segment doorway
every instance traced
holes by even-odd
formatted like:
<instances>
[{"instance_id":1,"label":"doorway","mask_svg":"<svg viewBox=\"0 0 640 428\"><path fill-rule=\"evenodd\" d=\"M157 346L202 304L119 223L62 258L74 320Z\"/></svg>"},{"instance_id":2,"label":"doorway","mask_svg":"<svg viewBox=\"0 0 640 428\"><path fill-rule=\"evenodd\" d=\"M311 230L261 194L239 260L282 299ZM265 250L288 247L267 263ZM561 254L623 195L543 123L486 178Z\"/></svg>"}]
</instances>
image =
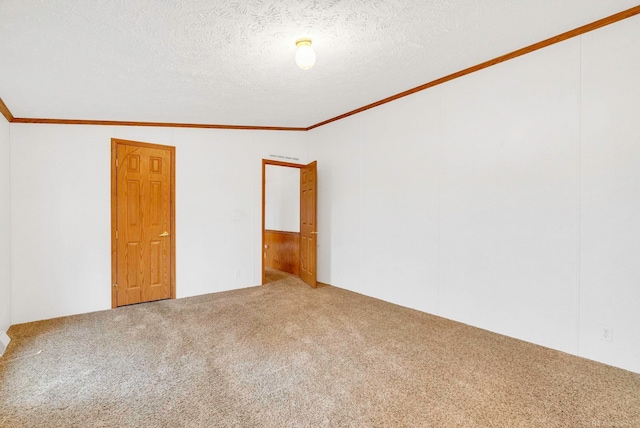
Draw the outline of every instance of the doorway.
<instances>
[{"instance_id":1,"label":"doorway","mask_svg":"<svg viewBox=\"0 0 640 428\"><path fill-rule=\"evenodd\" d=\"M269 160L263 160L262 173L262 284L266 284L268 277L282 277L282 275L295 275L315 289L317 285L316 261L317 257L317 163L313 162L307 165L303 165Z\"/></svg>"},{"instance_id":2,"label":"doorway","mask_svg":"<svg viewBox=\"0 0 640 428\"><path fill-rule=\"evenodd\" d=\"M111 187L112 191L112 308L121 306L164 299L175 298L175 147L123 140L112 139Z\"/></svg>"}]
</instances>

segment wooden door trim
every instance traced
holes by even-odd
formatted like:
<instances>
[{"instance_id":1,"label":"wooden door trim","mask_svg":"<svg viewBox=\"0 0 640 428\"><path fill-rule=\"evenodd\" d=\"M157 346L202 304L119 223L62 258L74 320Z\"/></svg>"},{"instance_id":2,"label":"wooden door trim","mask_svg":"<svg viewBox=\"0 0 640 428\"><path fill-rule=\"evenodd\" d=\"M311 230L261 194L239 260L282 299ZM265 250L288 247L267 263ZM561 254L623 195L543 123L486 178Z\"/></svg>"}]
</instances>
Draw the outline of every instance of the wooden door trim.
<instances>
[{"instance_id":1,"label":"wooden door trim","mask_svg":"<svg viewBox=\"0 0 640 428\"><path fill-rule=\"evenodd\" d=\"M264 247L265 245L265 210L266 170L266 165L289 167L301 169L307 165L278 161L274 160L262 159L262 223L261 256L260 254L261 262L261 267L262 271L261 276L261 285L264 285L266 280L265 269Z\"/></svg>"},{"instance_id":2,"label":"wooden door trim","mask_svg":"<svg viewBox=\"0 0 640 428\"><path fill-rule=\"evenodd\" d=\"M112 277L111 286L112 308L117 308L117 297L115 285L117 282L117 247L116 235L117 223L117 171L116 167L117 149L118 145L124 145L147 148L169 150L171 154L170 193L170 215L171 219L170 223L170 261L171 265L170 274L170 296L172 300L176 298L176 267L175 206L175 147L150 143L111 138L111 255Z\"/></svg>"}]
</instances>

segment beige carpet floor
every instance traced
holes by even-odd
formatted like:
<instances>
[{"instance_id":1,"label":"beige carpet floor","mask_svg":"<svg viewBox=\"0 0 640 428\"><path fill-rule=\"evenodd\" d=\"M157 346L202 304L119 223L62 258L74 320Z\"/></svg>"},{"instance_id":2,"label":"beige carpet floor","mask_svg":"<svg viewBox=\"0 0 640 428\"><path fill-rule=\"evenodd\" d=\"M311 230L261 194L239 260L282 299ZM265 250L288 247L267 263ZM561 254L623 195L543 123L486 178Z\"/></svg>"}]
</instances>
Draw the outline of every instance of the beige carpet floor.
<instances>
[{"instance_id":1,"label":"beige carpet floor","mask_svg":"<svg viewBox=\"0 0 640 428\"><path fill-rule=\"evenodd\" d=\"M402 426L431 427L640 427L640 375L621 370L332 287L312 289L291 276L265 286L170 301L150 303L100 312L14 326L8 331L13 340L0 363L0 427L305 427L328 426L379 427Z\"/></svg>"}]
</instances>

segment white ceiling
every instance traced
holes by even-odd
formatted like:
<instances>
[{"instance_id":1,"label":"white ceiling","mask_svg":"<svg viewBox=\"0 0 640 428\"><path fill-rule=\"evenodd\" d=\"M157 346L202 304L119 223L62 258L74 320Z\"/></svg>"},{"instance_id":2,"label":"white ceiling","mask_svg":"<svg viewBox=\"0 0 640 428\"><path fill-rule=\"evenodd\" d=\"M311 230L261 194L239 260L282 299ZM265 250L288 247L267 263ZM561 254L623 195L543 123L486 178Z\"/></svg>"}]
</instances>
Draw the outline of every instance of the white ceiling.
<instances>
[{"instance_id":1,"label":"white ceiling","mask_svg":"<svg viewBox=\"0 0 640 428\"><path fill-rule=\"evenodd\" d=\"M241 125L306 127L332 117L637 5L637 0L323 0L295 1L223 0L0 0L0 95L15 117L71 119L171 122ZM302 71L294 63L296 38L311 37L318 58L314 69Z\"/></svg>"}]
</instances>

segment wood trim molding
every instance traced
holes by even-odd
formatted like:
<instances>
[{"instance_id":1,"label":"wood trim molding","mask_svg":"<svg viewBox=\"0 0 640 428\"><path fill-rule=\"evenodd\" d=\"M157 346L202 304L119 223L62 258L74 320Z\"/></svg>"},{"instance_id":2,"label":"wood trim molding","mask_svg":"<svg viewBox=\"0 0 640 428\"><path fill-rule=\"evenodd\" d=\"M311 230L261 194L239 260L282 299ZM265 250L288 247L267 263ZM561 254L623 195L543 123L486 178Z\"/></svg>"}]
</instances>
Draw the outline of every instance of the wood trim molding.
<instances>
[{"instance_id":1,"label":"wood trim molding","mask_svg":"<svg viewBox=\"0 0 640 428\"><path fill-rule=\"evenodd\" d=\"M6 105L0 97L0 112L6 119L10 123L14 121L15 119L14 117Z\"/></svg>"},{"instance_id":2,"label":"wood trim molding","mask_svg":"<svg viewBox=\"0 0 640 428\"><path fill-rule=\"evenodd\" d=\"M16 118L0 97L0 113L11 123L34 124L50 124L73 125L123 126L154 127L187 128L210 129L241 130L282 131L304 132L309 128L299 127L256 126L242 125L204 124L157 122L114 121L108 120L87 120L65 119L33 118Z\"/></svg>"},{"instance_id":3,"label":"wood trim molding","mask_svg":"<svg viewBox=\"0 0 640 428\"><path fill-rule=\"evenodd\" d=\"M76 125L124 126L155 127L188 128L211 129L244 130L281 131L306 131L307 128L286 127L264 126L229 125L215 124L200 124L178 123L152 122L111 121L107 120L86 120L64 119L25 118L14 118L11 122L15 123L38 124L53 124Z\"/></svg>"},{"instance_id":4,"label":"wood trim molding","mask_svg":"<svg viewBox=\"0 0 640 428\"><path fill-rule=\"evenodd\" d=\"M345 118L413 94L461 77L487 68L518 57L564 41L634 16L640 14L640 5L618 13L547 39L487 61L405 91L351 111L308 127L307 130L311 130L316 128Z\"/></svg>"},{"instance_id":5,"label":"wood trim molding","mask_svg":"<svg viewBox=\"0 0 640 428\"><path fill-rule=\"evenodd\" d=\"M171 224L170 231L171 251L170 255L171 261L171 268L170 279L171 283L170 290L170 295L171 299L177 299L176 288L176 272L177 268L176 263L176 191L176 148L173 146L169 146L171 151L171 173L170 177L171 193L170 212L171 210Z\"/></svg>"},{"instance_id":6,"label":"wood trim molding","mask_svg":"<svg viewBox=\"0 0 640 428\"><path fill-rule=\"evenodd\" d=\"M282 166L286 167L301 168L305 166L305 165L294 163L279 161L267 159L263 159L264 166L265 165Z\"/></svg>"},{"instance_id":7,"label":"wood trim molding","mask_svg":"<svg viewBox=\"0 0 640 428\"><path fill-rule=\"evenodd\" d=\"M307 127L248 126L242 125L200 124L153 122L116 121L102 120L84 120L33 118L15 118L0 97L0 112L10 123L84 125L123 126L190 128L241 130L281 131L293 131L302 132L311 130L396 100L487 68L541 49L581 35L640 14L640 5L631 8L539 42L440 78L378 101Z\"/></svg>"},{"instance_id":8,"label":"wood trim molding","mask_svg":"<svg viewBox=\"0 0 640 428\"><path fill-rule=\"evenodd\" d=\"M111 305L112 309L117 308L117 294L116 287L113 285L117 283L117 242L116 238L117 220L117 171L116 167L117 151L117 141L113 139L111 141L111 271L112 275L111 286Z\"/></svg>"},{"instance_id":9,"label":"wood trim molding","mask_svg":"<svg viewBox=\"0 0 640 428\"><path fill-rule=\"evenodd\" d=\"M176 167L176 147L142 142L112 138L111 141L111 258L112 284L111 288L112 292L112 309L117 308L117 296L115 288L113 284L117 283L117 245L116 240L117 218L117 171L116 167L117 149L118 144L125 144L130 146L134 146L167 150L171 151L171 172L170 176L171 190L170 198L171 224L170 228L171 250L170 295L172 299L176 299L176 213L175 199L176 189L175 183Z\"/></svg>"}]
</instances>

